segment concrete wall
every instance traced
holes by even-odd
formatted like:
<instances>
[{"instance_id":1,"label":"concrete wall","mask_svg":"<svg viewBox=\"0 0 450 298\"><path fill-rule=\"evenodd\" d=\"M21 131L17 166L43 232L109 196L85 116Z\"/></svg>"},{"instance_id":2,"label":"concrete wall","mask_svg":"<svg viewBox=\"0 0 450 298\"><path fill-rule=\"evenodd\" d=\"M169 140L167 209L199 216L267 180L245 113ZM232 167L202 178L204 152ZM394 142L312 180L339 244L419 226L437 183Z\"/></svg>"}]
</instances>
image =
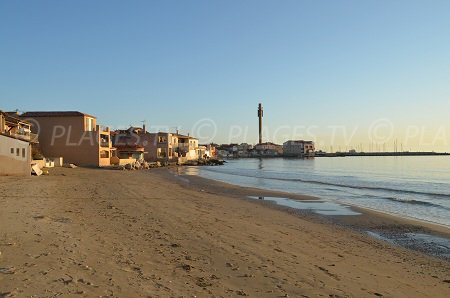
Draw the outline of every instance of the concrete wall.
<instances>
[{"instance_id":1,"label":"concrete wall","mask_svg":"<svg viewBox=\"0 0 450 298\"><path fill-rule=\"evenodd\" d=\"M83 116L71 116L69 117L38 117L32 118L31 122L34 124L32 128L33 133L39 134L39 141L40 147L44 156L49 157L59 156L63 157L65 163L71 163L82 166L105 166L110 165L110 157L111 141L110 139L108 147L102 148L100 145L100 134L109 135L109 131L104 133L97 131L87 131L87 123L86 119L91 117ZM101 158L101 150L108 151L108 157ZM97 130L96 119L93 118L93 128Z\"/></svg>"},{"instance_id":2,"label":"concrete wall","mask_svg":"<svg viewBox=\"0 0 450 298\"><path fill-rule=\"evenodd\" d=\"M6 136L0 134L0 175L31 176L31 145L27 142L23 141ZM26 153L24 158L23 153ZM17 152L19 153L17 156Z\"/></svg>"}]
</instances>

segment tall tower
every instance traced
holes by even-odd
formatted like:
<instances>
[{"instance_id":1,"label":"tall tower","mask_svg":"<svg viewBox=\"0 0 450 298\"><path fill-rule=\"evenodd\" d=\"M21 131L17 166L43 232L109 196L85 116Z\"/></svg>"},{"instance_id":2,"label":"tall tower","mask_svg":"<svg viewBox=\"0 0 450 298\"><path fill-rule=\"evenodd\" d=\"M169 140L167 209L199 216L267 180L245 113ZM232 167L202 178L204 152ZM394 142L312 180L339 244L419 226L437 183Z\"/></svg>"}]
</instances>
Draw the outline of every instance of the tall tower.
<instances>
[{"instance_id":1,"label":"tall tower","mask_svg":"<svg viewBox=\"0 0 450 298\"><path fill-rule=\"evenodd\" d=\"M263 110L262 105L263 104L259 103L258 108L259 127L259 144L263 143L262 142L262 126Z\"/></svg>"}]
</instances>

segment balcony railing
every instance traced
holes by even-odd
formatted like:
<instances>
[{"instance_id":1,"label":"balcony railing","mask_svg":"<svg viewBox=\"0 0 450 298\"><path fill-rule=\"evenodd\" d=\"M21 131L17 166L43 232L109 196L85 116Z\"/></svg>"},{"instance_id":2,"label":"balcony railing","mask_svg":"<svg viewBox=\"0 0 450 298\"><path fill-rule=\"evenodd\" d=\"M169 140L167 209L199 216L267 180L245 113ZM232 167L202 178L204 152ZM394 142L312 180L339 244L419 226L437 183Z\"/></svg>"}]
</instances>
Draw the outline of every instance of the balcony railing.
<instances>
[{"instance_id":1,"label":"balcony railing","mask_svg":"<svg viewBox=\"0 0 450 298\"><path fill-rule=\"evenodd\" d=\"M189 149L190 145L189 143L178 143L178 147L177 145L178 148Z\"/></svg>"},{"instance_id":2,"label":"balcony railing","mask_svg":"<svg viewBox=\"0 0 450 298\"><path fill-rule=\"evenodd\" d=\"M38 136L37 134L29 133L20 133L4 132L5 135L8 135L14 138L30 142L38 143Z\"/></svg>"}]
</instances>

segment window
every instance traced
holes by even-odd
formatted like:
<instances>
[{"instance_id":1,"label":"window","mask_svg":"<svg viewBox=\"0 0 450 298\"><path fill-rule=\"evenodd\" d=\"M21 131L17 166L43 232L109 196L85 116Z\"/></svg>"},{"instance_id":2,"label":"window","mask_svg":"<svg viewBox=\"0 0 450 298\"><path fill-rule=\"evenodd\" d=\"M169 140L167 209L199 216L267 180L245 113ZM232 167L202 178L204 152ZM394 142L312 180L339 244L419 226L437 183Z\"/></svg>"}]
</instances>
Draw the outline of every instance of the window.
<instances>
[{"instance_id":1,"label":"window","mask_svg":"<svg viewBox=\"0 0 450 298\"><path fill-rule=\"evenodd\" d=\"M87 117L89 118L85 118L85 125L86 131L94 131L94 120L95 119Z\"/></svg>"},{"instance_id":2,"label":"window","mask_svg":"<svg viewBox=\"0 0 450 298\"><path fill-rule=\"evenodd\" d=\"M25 158L26 156L26 152L25 148L22 148L22 157Z\"/></svg>"},{"instance_id":3,"label":"window","mask_svg":"<svg viewBox=\"0 0 450 298\"><path fill-rule=\"evenodd\" d=\"M109 147L109 137L110 136L101 134L100 137L100 145L103 147Z\"/></svg>"},{"instance_id":4,"label":"window","mask_svg":"<svg viewBox=\"0 0 450 298\"><path fill-rule=\"evenodd\" d=\"M20 156L20 148L16 148L16 156Z\"/></svg>"},{"instance_id":5,"label":"window","mask_svg":"<svg viewBox=\"0 0 450 298\"><path fill-rule=\"evenodd\" d=\"M100 152L100 158L109 158L109 151L103 150L101 151Z\"/></svg>"},{"instance_id":6,"label":"window","mask_svg":"<svg viewBox=\"0 0 450 298\"><path fill-rule=\"evenodd\" d=\"M14 154L14 148L11 148L10 152L12 153L10 154Z\"/></svg>"},{"instance_id":7,"label":"window","mask_svg":"<svg viewBox=\"0 0 450 298\"><path fill-rule=\"evenodd\" d=\"M165 158L167 156L166 151L166 149L164 148L158 148L157 151L157 157L160 158Z\"/></svg>"}]
</instances>

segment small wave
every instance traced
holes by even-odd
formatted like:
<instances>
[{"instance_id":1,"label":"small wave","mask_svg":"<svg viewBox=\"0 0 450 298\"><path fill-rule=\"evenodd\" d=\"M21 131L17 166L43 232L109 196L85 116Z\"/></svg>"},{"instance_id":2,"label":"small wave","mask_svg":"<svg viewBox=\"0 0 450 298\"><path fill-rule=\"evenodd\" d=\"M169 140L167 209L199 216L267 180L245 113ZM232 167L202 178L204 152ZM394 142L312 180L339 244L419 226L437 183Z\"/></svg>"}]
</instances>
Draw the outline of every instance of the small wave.
<instances>
[{"instance_id":1,"label":"small wave","mask_svg":"<svg viewBox=\"0 0 450 298\"><path fill-rule=\"evenodd\" d=\"M449 210L450 208L433 203L419 200L413 199L407 200L409 199L402 199L391 197L386 197L388 198L383 198L385 199L396 202L408 204L418 205L431 207L435 207Z\"/></svg>"},{"instance_id":2,"label":"small wave","mask_svg":"<svg viewBox=\"0 0 450 298\"><path fill-rule=\"evenodd\" d=\"M299 182L330 186L342 187L347 188L358 189L362 189L383 191L399 193L404 193L416 195L421 195L437 197L443 198L447 199L450 198L450 194L435 193L409 190L401 189L397 189L385 187L376 187L359 185L355 185L335 183L315 180L302 179L298 178L291 178L271 177L259 176L241 173L214 170L213 172L231 175L233 176L237 176L253 178L273 180L295 182Z\"/></svg>"}]
</instances>

